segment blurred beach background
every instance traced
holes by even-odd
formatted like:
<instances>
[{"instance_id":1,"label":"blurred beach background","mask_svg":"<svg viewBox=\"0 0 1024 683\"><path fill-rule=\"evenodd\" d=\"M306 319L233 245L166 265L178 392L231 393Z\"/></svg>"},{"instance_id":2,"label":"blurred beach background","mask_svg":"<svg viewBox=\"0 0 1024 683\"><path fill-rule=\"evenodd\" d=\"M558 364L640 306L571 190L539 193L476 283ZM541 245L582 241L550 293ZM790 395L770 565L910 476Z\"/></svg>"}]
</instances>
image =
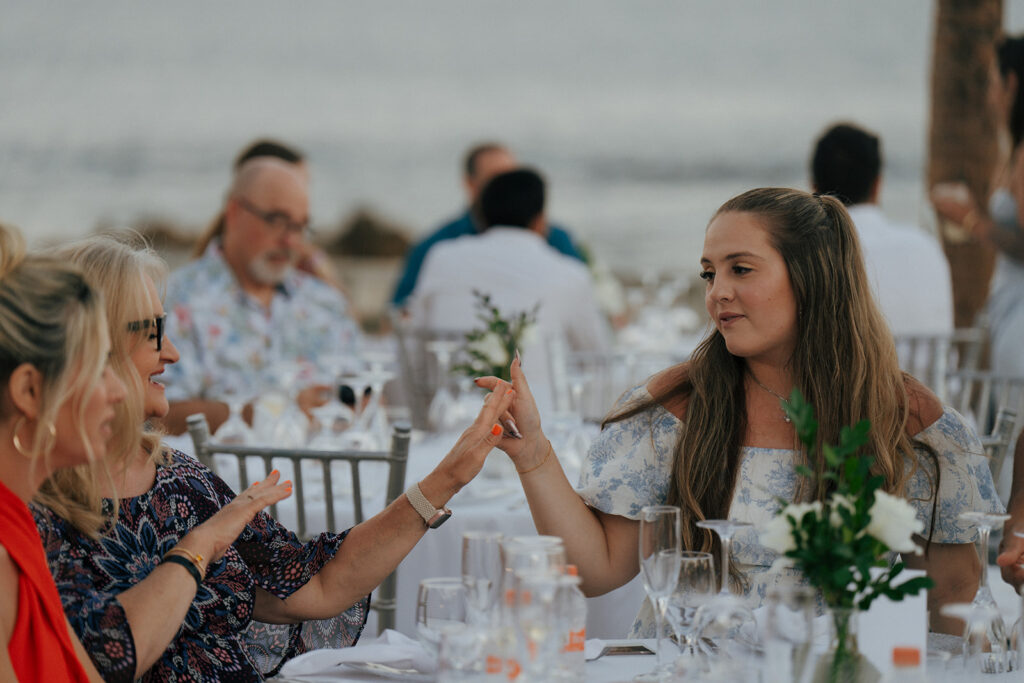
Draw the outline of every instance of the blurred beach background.
<instances>
[{"instance_id":1,"label":"blurred beach background","mask_svg":"<svg viewBox=\"0 0 1024 683\"><path fill-rule=\"evenodd\" d=\"M516 2L435 0L431 2L206 2L183 0L171 4L19 2L0 0L0 218L18 226L37 244L88 233L98 226L135 227L154 220L174 226L186 235L197 234L219 208L235 152L256 136L273 136L301 148L311 160L311 213L320 235L332 234L359 209L368 209L416 239L464 204L459 179L460 156L472 141L499 139L545 173L550 183L550 216L572 229L597 257L625 276L682 270L696 273L704 226L717 206L739 191L764 184L807 188L807 163L813 141L828 123L850 119L880 134L885 150L882 206L893 218L927 227L932 223L921 180L925 162L934 4L925 0L863 0L826 3L807 0ZM1007 0L1004 27L1010 32L1024 27L1024 0ZM374 291L389 288L394 266L375 276Z\"/></svg>"}]
</instances>

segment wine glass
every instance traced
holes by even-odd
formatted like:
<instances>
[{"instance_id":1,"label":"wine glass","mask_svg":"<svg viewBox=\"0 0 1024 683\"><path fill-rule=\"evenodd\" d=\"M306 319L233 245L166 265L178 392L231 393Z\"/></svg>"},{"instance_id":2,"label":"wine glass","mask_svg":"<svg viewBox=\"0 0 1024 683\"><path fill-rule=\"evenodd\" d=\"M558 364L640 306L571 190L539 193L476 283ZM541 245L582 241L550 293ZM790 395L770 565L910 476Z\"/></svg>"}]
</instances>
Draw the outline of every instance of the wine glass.
<instances>
[{"instance_id":1,"label":"wine glass","mask_svg":"<svg viewBox=\"0 0 1024 683\"><path fill-rule=\"evenodd\" d=\"M999 651L992 637L995 622L1003 623L997 606L973 602L971 603L949 603L940 608L943 615L962 620L966 623L962 648L962 661L965 672L1002 673L1007 672L1007 655L1005 648Z\"/></svg>"},{"instance_id":2,"label":"wine glass","mask_svg":"<svg viewBox=\"0 0 1024 683\"><path fill-rule=\"evenodd\" d=\"M678 506L657 505L642 507L639 520L639 559L643 586L654 609L657 641L657 664L653 671L635 676L633 680L642 683L662 680L667 674L667 667L665 663L663 643L665 617L669 599L678 582L681 560L680 510Z\"/></svg>"},{"instance_id":3,"label":"wine glass","mask_svg":"<svg viewBox=\"0 0 1024 683\"><path fill-rule=\"evenodd\" d=\"M986 636L993 660L1001 658L1003 660L999 671L1005 671L1010 662L1008 658L1008 636L1005 623L1000 614L988 583L989 547L989 538L992 527L1009 519L1010 515L975 511L960 513L959 519L978 528L978 549L982 570L980 575L978 588L971 605L995 608L996 612L993 618L986 620L987 629Z\"/></svg>"},{"instance_id":4,"label":"wine glass","mask_svg":"<svg viewBox=\"0 0 1024 683\"><path fill-rule=\"evenodd\" d=\"M713 643L721 654L725 652L731 654L733 659L742 660L756 650L756 621L752 612L739 597L731 593L729 578L729 560L733 535L740 529L750 527L752 523L730 520L702 520L697 522L698 527L712 530L719 536L721 548L720 577L720 590L710 601L698 608L695 618L695 637L698 643Z\"/></svg>"},{"instance_id":5,"label":"wine glass","mask_svg":"<svg viewBox=\"0 0 1024 683\"><path fill-rule=\"evenodd\" d=\"M433 340L426 343L426 349L437 358L437 389L430 403L428 411L428 420L432 428L436 431L445 431L451 428L450 422L452 413L456 411L455 400L448 387L451 357L459 349L459 343L451 340Z\"/></svg>"},{"instance_id":6,"label":"wine glass","mask_svg":"<svg viewBox=\"0 0 1024 683\"><path fill-rule=\"evenodd\" d=\"M426 649L436 657L442 633L445 628L466 623L466 594L464 585L461 577L424 578L419 585L416 608L416 628L419 639Z\"/></svg>"},{"instance_id":7,"label":"wine glass","mask_svg":"<svg viewBox=\"0 0 1024 683\"><path fill-rule=\"evenodd\" d=\"M774 680L785 681L804 681L811 676L813 671L814 621L818 596L816 591L809 586L784 584L769 589L764 628L765 641L764 645L765 665L777 674Z\"/></svg>"},{"instance_id":8,"label":"wine glass","mask_svg":"<svg viewBox=\"0 0 1024 683\"><path fill-rule=\"evenodd\" d=\"M692 627L696 610L715 595L713 555L711 553L696 551L681 551L680 556L680 566L678 582L668 601L666 613L669 623L676 635L683 661L676 664L676 670L688 668L694 659L700 652L693 637Z\"/></svg>"},{"instance_id":9,"label":"wine glass","mask_svg":"<svg viewBox=\"0 0 1024 683\"><path fill-rule=\"evenodd\" d=\"M224 444L245 445L253 442L253 431L245 421L243 415L244 406L252 398L254 391L244 376L239 375L232 378L231 382L224 386L221 393L221 399L228 405L229 411L228 419L220 425L215 435L218 442Z\"/></svg>"},{"instance_id":10,"label":"wine glass","mask_svg":"<svg viewBox=\"0 0 1024 683\"><path fill-rule=\"evenodd\" d=\"M467 600L467 620L471 625L486 626L493 622L504 566L501 546L502 536L501 532L469 531L462 534L462 579L466 588Z\"/></svg>"}]
</instances>

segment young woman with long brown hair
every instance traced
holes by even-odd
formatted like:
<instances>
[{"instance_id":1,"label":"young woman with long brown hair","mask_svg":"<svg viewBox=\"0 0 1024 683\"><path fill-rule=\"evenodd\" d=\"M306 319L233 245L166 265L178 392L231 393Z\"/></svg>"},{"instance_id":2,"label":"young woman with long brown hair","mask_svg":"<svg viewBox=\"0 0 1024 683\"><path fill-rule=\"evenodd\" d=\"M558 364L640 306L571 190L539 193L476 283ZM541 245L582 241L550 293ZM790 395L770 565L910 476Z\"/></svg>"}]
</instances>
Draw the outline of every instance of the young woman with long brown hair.
<instances>
[{"instance_id":1,"label":"young woman with long brown hair","mask_svg":"<svg viewBox=\"0 0 1024 683\"><path fill-rule=\"evenodd\" d=\"M500 446L514 459L539 532L563 537L571 563L578 564L587 594L598 595L625 584L637 574L637 518L642 506L663 503L678 505L683 511L683 543L689 549L711 550L717 543L695 523L702 519L731 518L762 525L778 512L778 500L808 500L823 494L801 485L793 467L809 461L779 403L797 387L815 408L821 442L837 442L841 428L866 418L871 421L870 444L864 449L875 456L874 471L885 478L885 489L911 500L925 526L925 555L904 557L909 566L926 569L936 584L929 594L933 629L951 630L957 627L939 615L940 604L972 599L980 569L973 543L974 530L957 519L965 509L1001 510L977 436L955 411L944 408L929 390L899 369L893 339L872 297L853 224L839 200L787 189L766 188L748 191L725 203L708 224L700 265L712 329L687 362L665 370L623 395L587 456L578 491L573 490L553 455L518 362L511 368L517 398L512 411L524 439L503 439ZM772 585L800 580L791 570L771 570L775 555L759 543L755 530L738 533L733 544L735 580L752 607L761 603ZM652 614L645 606L634 626L634 635L650 635Z\"/></svg>"}]
</instances>

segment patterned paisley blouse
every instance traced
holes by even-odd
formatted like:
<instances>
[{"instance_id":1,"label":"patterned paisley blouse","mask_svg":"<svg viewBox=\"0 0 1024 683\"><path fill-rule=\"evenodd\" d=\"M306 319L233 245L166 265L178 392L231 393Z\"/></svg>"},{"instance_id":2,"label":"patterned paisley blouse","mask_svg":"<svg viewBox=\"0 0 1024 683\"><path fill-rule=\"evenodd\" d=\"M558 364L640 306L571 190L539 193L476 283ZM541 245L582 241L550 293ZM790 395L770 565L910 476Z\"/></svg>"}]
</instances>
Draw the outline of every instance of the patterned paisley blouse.
<instances>
[{"instance_id":1,"label":"patterned paisley blouse","mask_svg":"<svg viewBox=\"0 0 1024 683\"><path fill-rule=\"evenodd\" d=\"M685 424L662 406L656 407L606 427L591 447L580 475L579 493L590 506L607 513L637 519L643 506L665 503L668 494L673 452ZM763 604L771 587L801 580L794 568L770 570L777 555L759 543L756 528L770 520L779 510L778 498L792 501L798 482L794 468L798 452L793 450L753 447L744 447L729 517L755 525L734 535L731 558L748 578L744 595L751 609ZM941 477L932 542L958 544L974 541L975 529L957 519L960 513L970 510L1002 512L1004 508L996 493L991 473L975 431L956 410L947 407L940 418L916 435L915 439L931 447L937 454ZM934 472L929 459L924 458L908 482L905 495L928 530L932 524L932 505L930 494ZM653 612L645 599L631 633L631 637L654 637ZM617 406L652 400L644 384L626 393Z\"/></svg>"},{"instance_id":2,"label":"patterned paisley blouse","mask_svg":"<svg viewBox=\"0 0 1024 683\"><path fill-rule=\"evenodd\" d=\"M33 505L37 527L68 618L106 681L132 681L136 667L134 642L125 613L115 596L144 579L159 563L163 555L193 528L207 519L236 496L226 484L209 469L183 453L172 451L168 465L158 465L155 484L146 494L121 500L117 526L94 541L45 508ZM283 600L300 588L335 555L346 534L322 534L305 545L263 511L256 516L221 560L211 565L178 634L164 654L141 679L147 681L259 681L287 659L306 650L306 632L323 630L321 622L271 628L253 621L254 589L258 586ZM365 623L369 602L368 596L331 622L332 647L350 646L357 640Z\"/></svg>"}]
</instances>

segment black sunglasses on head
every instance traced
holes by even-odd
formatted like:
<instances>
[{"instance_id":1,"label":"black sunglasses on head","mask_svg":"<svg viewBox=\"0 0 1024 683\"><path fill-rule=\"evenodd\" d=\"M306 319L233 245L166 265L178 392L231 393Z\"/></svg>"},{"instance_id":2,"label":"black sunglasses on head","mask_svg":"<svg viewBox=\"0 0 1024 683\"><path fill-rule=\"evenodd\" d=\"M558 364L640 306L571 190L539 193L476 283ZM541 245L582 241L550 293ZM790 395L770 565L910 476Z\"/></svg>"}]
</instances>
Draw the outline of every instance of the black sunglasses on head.
<instances>
[{"instance_id":1,"label":"black sunglasses on head","mask_svg":"<svg viewBox=\"0 0 1024 683\"><path fill-rule=\"evenodd\" d=\"M166 314L159 317L138 321L133 321L128 324L128 330L131 332L138 332L155 328L153 332L156 337L156 350L161 352L165 328Z\"/></svg>"}]
</instances>

